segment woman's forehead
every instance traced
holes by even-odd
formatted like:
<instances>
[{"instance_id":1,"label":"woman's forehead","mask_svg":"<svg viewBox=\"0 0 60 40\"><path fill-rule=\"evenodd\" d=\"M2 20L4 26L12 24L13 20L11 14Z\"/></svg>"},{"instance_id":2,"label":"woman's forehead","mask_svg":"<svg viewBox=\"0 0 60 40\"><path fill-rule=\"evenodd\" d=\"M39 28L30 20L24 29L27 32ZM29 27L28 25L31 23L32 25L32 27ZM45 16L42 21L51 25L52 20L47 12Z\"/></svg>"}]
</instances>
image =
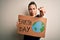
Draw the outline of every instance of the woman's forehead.
<instances>
[{"instance_id":1,"label":"woman's forehead","mask_svg":"<svg viewBox=\"0 0 60 40\"><path fill-rule=\"evenodd\" d=\"M35 8L37 7L33 4L28 7L30 8Z\"/></svg>"}]
</instances>

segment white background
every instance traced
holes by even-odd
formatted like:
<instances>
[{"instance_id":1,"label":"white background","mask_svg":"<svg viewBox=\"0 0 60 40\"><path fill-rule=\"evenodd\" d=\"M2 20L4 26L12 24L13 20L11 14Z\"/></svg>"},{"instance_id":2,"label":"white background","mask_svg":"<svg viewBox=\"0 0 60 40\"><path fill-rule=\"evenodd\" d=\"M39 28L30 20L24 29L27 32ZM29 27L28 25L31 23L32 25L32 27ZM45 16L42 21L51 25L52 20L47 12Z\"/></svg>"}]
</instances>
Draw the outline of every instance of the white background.
<instances>
[{"instance_id":1,"label":"white background","mask_svg":"<svg viewBox=\"0 0 60 40\"><path fill-rule=\"evenodd\" d=\"M21 35L17 34L17 30L16 32L17 28L16 25L18 14L24 15L28 13L27 10L28 12L28 5L30 1L34 1L32 0L0 0L0 40L22 40L23 39L23 35ZM38 8L42 6L44 6L46 10L46 12L45 16L47 19L46 33L45 40L60 40L60 20L59 22L60 18L60 15L59 17L60 13L60 0L34 0L36 3L38 7Z\"/></svg>"}]
</instances>

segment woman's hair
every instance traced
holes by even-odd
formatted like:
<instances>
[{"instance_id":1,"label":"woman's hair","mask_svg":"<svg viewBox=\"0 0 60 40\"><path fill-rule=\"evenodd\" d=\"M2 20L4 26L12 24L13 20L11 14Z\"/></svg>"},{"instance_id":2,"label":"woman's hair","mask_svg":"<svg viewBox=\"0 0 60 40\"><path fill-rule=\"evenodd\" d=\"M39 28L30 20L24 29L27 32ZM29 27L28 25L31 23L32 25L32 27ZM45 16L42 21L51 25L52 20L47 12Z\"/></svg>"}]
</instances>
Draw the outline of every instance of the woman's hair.
<instances>
[{"instance_id":1,"label":"woman's hair","mask_svg":"<svg viewBox=\"0 0 60 40\"><path fill-rule=\"evenodd\" d=\"M31 4L32 6L32 4L36 6L37 9L37 6L35 2L33 1L31 2L30 2L28 6L28 11Z\"/></svg>"},{"instance_id":2,"label":"woman's hair","mask_svg":"<svg viewBox=\"0 0 60 40\"><path fill-rule=\"evenodd\" d=\"M37 9L37 6L35 2L33 1L31 2L30 2L28 6L28 11L31 4L32 6L32 4L36 6ZM40 11L40 16L38 17L43 17L44 15L43 11Z\"/></svg>"}]
</instances>

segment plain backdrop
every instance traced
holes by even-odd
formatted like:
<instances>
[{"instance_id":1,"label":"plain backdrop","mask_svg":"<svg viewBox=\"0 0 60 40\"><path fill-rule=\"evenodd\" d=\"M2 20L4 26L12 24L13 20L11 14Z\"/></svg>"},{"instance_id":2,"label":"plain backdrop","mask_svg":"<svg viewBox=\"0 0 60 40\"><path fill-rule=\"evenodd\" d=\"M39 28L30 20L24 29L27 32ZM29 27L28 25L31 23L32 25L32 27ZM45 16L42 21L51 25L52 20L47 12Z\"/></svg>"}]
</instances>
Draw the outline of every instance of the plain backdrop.
<instances>
[{"instance_id":1,"label":"plain backdrop","mask_svg":"<svg viewBox=\"0 0 60 40\"><path fill-rule=\"evenodd\" d=\"M60 40L60 0L0 0L0 40L23 40L23 35L17 34L17 29L16 24L18 17L17 19L18 15L18 14L23 15L27 15L28 13L28 5L30 2L31 1L35 1L38 7L38 8L43 6L44 8L45 6L46 12L45 16L47 19L46 32L46 34L44 40Z\"/></svg>"}]
</instances>

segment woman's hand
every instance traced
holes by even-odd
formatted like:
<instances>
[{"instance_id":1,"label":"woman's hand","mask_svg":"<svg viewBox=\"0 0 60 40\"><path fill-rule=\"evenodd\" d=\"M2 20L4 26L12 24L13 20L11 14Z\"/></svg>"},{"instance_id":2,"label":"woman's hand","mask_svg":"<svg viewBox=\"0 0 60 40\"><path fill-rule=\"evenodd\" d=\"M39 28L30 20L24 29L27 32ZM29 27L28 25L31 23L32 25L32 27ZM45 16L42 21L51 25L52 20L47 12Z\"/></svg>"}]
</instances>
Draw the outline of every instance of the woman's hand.
<instances>
[{"instance_id":1,"label":"woman's hand","mask_svg":"<svg viewBox=\"0 0 60 40\"><path fill-rule=\"evenodd\" d=\"M44 7L41 7L37 9L40 11L40 17L43 17L45 15L43 14L47 12L46 11Z\"/></svg>"},{"instance_id":2,"label":"woman's hand","mask_svg":"<svg viewBox=\"0 0 60 40\"><path fill-rule=\"evenodd\" d=\"M39 9L38 7L38 10L44 12L42 13L46 13L46 11L44 7L40 7Z\"/></svg>"},{"instance_id":3,"label":"woman's hand","mask_svg":"<svg viewBox=\"0 0 60 40\"><path fill-rule=\"evenodd\" d=\"M19 22L16 22L16 26L18 26Z\"/></svg>"}]
</instances>

